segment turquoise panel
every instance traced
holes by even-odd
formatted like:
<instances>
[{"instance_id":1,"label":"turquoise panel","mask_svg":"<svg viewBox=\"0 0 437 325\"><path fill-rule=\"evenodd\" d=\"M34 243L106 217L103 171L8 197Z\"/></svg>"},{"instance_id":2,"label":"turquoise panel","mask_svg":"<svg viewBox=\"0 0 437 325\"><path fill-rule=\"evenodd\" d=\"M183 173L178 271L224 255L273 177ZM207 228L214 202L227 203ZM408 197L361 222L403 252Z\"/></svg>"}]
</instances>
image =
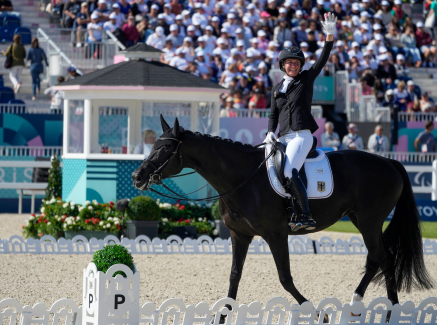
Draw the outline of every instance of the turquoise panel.
<instances>
[{"instance_id":1,"label":"turquoise panel","mask_svg":"<svg viewBox=\"0 0 437 325\"><path fill-rule=\"evenodd\" d=\"M74 201L75 203L84 204L87 199L85 190L87 181L86 178L86 171L83 171L82 175L81 176L77 181L73 188L72 187L71 191L66 195L63 190L63 200L68 201ZM64 185L63 188L64 190Z\"/></svg>"},{"instance_id":2,"label":"turquoise panel","mask_svg":"<svg viewBox=\"0 0 437 325\"><path fill-rule=\"evenodd\" d=\"M334 101L335 97L334 86L334 77L317 77L314 83L313 96L313 101Z\"/></svg>"},{"instance_id":3,"label":"turquoise panel","mask_svg":"<svg viewBox=\"0 0 437 325\"><path fill-rule=\"evenodd\" d=\"M85 200L86 177L86 159L63 159L63 199L66 200L71 196L76 197L75 202L80 203L84 203L86 199Z\"/></svg>"},{"instance_id":4,"label":"turquoise panel","mask_svg":"<svg viewBox=\"0 0 437 325\"><path fill-rule=\"evenodd\" d=\"M11 114L5 114L3 123L7 128L12 130L18 133L22 137L28 141L38 136L38 132L35 129L33 125L23 118L17 115Z\"/></svg>"},{"instance_id":5,"label":"turquoise panel","mask_svg":"<svg viewBox=\"0 0 437 325\"><path fill-rule=\"evenodd\" d=\"M87 185L86 189L87 199L91 201L95 199L100 203L105 203L112 201L116 201L117 198L116 195L117 180L100 179L98 180L90 180L87 176Z\"/></svg>"},{"instance_id":6,"label":"turquoise panel","mask_svg":"<svg viewBox=\"0 0 437 325\"><path fill-rule=\"evenodd\" d=\"M46 132L44 134L44 142L45 146L58 146L62 145L63 125L63 121L45 121L45 128Z\"/></svg>"}]
</instances>

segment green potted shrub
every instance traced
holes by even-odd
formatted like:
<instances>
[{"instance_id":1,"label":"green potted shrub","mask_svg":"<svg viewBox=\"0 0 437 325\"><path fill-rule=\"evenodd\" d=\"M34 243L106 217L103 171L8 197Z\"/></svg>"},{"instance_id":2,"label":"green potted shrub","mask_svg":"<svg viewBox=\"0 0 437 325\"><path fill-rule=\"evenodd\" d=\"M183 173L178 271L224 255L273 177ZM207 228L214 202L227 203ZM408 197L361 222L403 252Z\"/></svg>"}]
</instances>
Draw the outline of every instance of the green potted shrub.
<instances>
[{"instance_id":1,"label":"green potted shrub","mask_svg":"<svg viewBox=\"0 0 437 325\"><path fill-rule=\"evenodd\" d=\"M226 226L221 218L219 210L219 200L218 200L212 205L211 210L211 212L216 224L216 229L218 233L216 231L217 236L223 239L228 239L230 236L230 231Z\"/></svg>"},{"instance_id":2,"label":"green potted shrub","mask_svg":"<svg viewBox=\"0 0 437 325\"><path fill-rule=\"evenodd\" d=\"M158 232L159 222L161 218L161 211L157 203L152 198L145 196L138 196L131 200L127 199L124 199L117 202L116 207L118 209L125 212L126 219L126 236L130 239L134 239L140 235L145 235L152 239L158 236Z\"/></svg>"},{"instance_id":3,"label":"green potted shrub","mask_svg":"<svg viewBox=\"0 0 437 325\"><path fill-rule=\"evenodd\" d=\"M130 252L124 246L117 244L113 245L108 245L94 253L92 261L96 266L97 270L106 273L108 269L112 266L116 264L122 264L128 266L135 274L135 267L133 262L133 258ZM125 277L127 276L122 272L117 272L113 274L114 278L118 273Z\"/></svg>"}]
</instances>

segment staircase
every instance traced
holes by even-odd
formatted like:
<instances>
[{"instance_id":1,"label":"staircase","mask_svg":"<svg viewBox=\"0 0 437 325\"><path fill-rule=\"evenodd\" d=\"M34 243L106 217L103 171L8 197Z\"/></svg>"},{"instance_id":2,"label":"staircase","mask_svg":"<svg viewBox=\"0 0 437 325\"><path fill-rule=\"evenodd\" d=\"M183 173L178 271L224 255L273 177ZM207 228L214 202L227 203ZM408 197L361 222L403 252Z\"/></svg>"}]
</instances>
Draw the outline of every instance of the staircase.
<instances>
[{"instance_id":1,"label":"staircase","mask_svg":"<svg viewBox=\"0 0 437 325\"><path fill-rule=\"evenodd\" d=\"M43 28L47 30L57 27L55 24L49 24L49 14L40 10L40 1L17 0L13 0L14 11L21 13L21 26L30 28L32 33L32 37L36 36L36 32L38 28ZM32 80L29 67L24 68L20 78L22 84L18 93L15 97L24 101L28 104L34 104L37 106L42 106L49 107L50 103L50 98L46 96L43 92L47 88L47 84L41 83L41 94L37 95L37 100L32 103ZM14 88L9 78L9 70L4 68L5 57L0 55L0 73L3 77L5 87ZM0 44L0 50L6 51L11 43ZM26 51L29 49L30 45L25 45Z\"/></svg>"},{"instance_id":2,"label":"staircase","mask_svg":"<svg viewBox=\"0 0 437 325\"><path fill-rule=\"evenodd\" d=\"M421 88L422 92L428 92L430 96L435 100L437 100L437 68L410 68L410 77L414 80L415 84Z\"/></svg>"}]
</instances>

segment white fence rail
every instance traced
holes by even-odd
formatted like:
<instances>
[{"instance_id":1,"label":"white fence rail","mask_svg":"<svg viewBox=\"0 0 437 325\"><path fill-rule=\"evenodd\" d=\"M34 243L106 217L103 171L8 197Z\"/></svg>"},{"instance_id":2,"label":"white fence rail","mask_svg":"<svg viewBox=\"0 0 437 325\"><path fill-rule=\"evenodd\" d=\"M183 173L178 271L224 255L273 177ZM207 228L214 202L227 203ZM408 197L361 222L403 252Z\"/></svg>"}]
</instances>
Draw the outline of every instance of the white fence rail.
<instances>
[{"instance_id":1,"label":"white fence rail","mask_svg":"<svg viewBox=\"0 0 437 325\"><path fill-rule=\"evenodd\" d=\"M72 66L85 71L91 71L109 66L114 63L114 56L118 54L119 50L124 50L125 48L123 44L119 42L113 34L107 31L103 35L102 41L96 42L88 42L88 33L86 29L82 32L75 29L57 29L57 34L48 36L40 27L37 32L37 36L48 54L50 62L49 73L50 81L50 85L55 84L57 76L64 75L68 67Z\"/></svg>"},{"instance_id":2,"label":"white fence rail","mask_svg":"<svg viewBox=\"0 0 437 325\"><path fill-rule=\"evenodd\" d=\"M44 147L39 147L17 146L0 146L0 156L39 156L50 157L55 154L61 156L63 151L62 150L62 146Z\"/></svg>"},{"instance_id":3,"label":"white fence rail","mask_svg":"<svg viewBox=\"0 0 437 325\"><path fill-rule=\"evenodd\" d=\"M49 66L47 70L46 76L49 85L52 86L57 84L57 80L58 76L63 76L67 74L68 67L73 66L79 74L83 74L79 69L70 59L50 38L41 28L38 28L37 35L40 45L45 51L48 57L49 62Z\"/></svg>"},{"instance_id":4,"label":"white fence rail","mask_svg":"<svg viewBox=\"0 0 437 325\"><path fill-rule=\"evenodd\" d=\"M437 153L432 153L410 152L377 152L375 154L404 163L427 163L432 164L433 161L437 159Z\"/></svg>"},{"instance_id":5,"label":"white fence rail","mask_svg":"<svg viewBox=\"0 0 437 325\"><path fill-rule=\"evenodd\" d=\"M226 114L223 114L219 117L221 118L269 118L270 114L270 108L266 109L255 109L243 108L241 109L228 109L226 110ZM314 118L322 118L323 116L323 111L322 106L311 106L311 114L312 114Z\"/></svg>"},{"instance_id":6,"label":"white fence rail","mask_svg":"<svg viewBox=\"0 0 437 325\"><path fill-rule=\"evenodd\" d=\"M433 121L431 122L437 121L437 113L432 112L428 113L413 113L399 112L398 115L398 120L401 122L420 122Z\"/></svg>"},{"instance_id":7,"label":"white fence rail","mask_svg":"<svg viewBox=\"0 0 437 325\"><path fill-rule=\"evenodd\" d=\"M216 325L220 324L221 315L227 316L226 325L249 324L266 325L275 324L322 324L325 314L330 320L328 324L347 325L352 323L374 325L379 325L385 322L387 315L390 319L389 324L437 324L437 297L426 298L416 306L412 301L394 305L385 297L380 297L373 300L366 306L359 300L352 305L343 303L337 298L325 298L315 306L309 300L301 305L295 304L291 305L286 298L277 297L269 301L264 305L256 301L240 305L234 300L230 298L223 298L214 303L211 307L205 302L186 306L183 300L175 298L166 299L158 308L153 302L148 302L142 305L138 302L139 316L133 316L139 320L138 325L152 324L156 325L177 324L183 325L202 324L209 324ZM83 306L78 306L73 300L65 298L58 300L49 308L43 303L36 303L33 307L28 305L24 306L16 299L8 298L0 301L0 323L28 325L37 324L56 325L63 324L82 325L83 319ZM231 310L226 306L231 306Z\"/></svg>"},{"instance_id":8,"label":"white fence rail","mask_svg":"<svg viewBox=\"0 0 437 325\"><path fill-rule=\"evenodd\" d=\"M154 238L152 241L149 237L142 235L134 239L124 238L120 241L116 236L109 235L103 239L92 238L88 241L84 236L78 235L71 239L60 238L57 242L52 236L47 235L38 240L30 238L26 240L16 234L7 239L0 240L0 254L91 254L107 245L114 244L120 244L124 246L133 254L232 254L232 244L230 239L222 239L218 238L214 240L208 236L204 235L196 239L185 238L184 240L173 234L166 239ZM290 254L308 254L367 255L367 249L363 241L360 237L353 236L348 240L337 239L336 241L326 236L314 241L306 236L289 236L288 243ZM248 254L270 254L271 252L267 243L262 238L253 240L249 247ZM437 255L437 240L426 239L423 243L424 249L424 254Z\"/></svg>"},{"instance_id":9,"label":"white fence rail","mask_svg":"<svg viewBox=\"0 0 437 325\"><path fill-rule=\"evenodd\" d=\"M39 104L30 103L26 104L0 104L0 113L17 114L61 114L60 110L51 110L49 105L45 104Z\"/></svg>"},{"instance_id":10,"label":"white fence rail","mask_svg":"<svg viewBox=\"0 0 437 325\"><path fill-rule=\"evenodd\" d=\"M343 71L337 71L335 75L335 111L341 113L345 113L346 111L347 92L348 88L349 79L349 75L347 70Z\"/></svg>"},{"instance_id":11,"label":"white fence rail","mask_svg":"<svg viewBox=\"0 0 437 325\"><path fill-rule=\"evenodd\" d=\"M362 87L360 83L348 83L346 87L346 96L345 111L347 115L347 120L350 122L390 122L391 118L390 111L390 107L376 107L376 97L373 95L362 95Z\"/></svg>"}]
</instances>

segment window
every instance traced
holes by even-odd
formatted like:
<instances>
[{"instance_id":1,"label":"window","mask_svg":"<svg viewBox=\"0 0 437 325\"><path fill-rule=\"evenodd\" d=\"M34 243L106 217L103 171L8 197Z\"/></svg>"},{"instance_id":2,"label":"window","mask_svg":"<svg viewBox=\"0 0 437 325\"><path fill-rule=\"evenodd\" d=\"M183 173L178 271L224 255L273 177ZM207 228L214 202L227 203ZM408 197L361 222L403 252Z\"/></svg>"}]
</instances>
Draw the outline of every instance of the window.
<instances>
[{"instance_id":1,"label":"window","mask_svg":"<svg viewBox=\"0 0 437 325\"><path fill-rule=\"evenodd\" d=\"M96 118L98 118L98 130L91 130L92 139L91 153L102 153L125 154L127 153L128 132L128 107L112 106L98 106L98 112L93 112L93 119L96 125L97 123Z\"/></svg>"},{"instance_id":2,"label":"window","mask_svg":"<svg viewBox=\"0 0 437 325\"><path fill-rule=\"evenodd\" d=\"M84 153L84 100L69 100L69 126L68 153Z\"/></svg>"}]
</instances>

